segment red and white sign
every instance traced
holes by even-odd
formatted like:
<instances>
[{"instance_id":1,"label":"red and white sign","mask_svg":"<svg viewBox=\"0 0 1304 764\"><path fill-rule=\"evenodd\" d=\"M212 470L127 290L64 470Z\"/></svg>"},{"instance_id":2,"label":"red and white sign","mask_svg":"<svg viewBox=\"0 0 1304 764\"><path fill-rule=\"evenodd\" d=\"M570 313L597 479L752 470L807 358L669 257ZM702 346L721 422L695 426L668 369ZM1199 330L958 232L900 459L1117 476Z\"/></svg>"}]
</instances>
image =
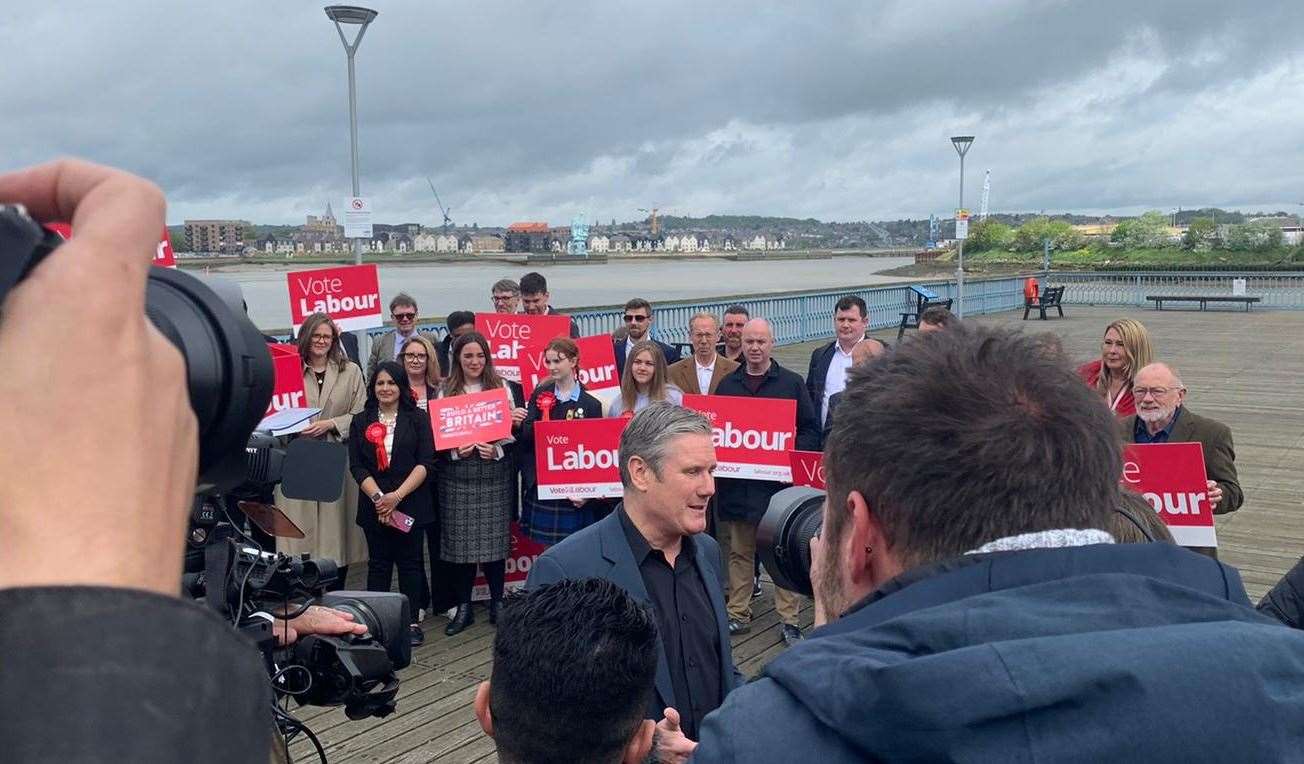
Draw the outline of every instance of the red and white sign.
<instances>
[{"instance_id":1,"label":"red and white sign","mask_svg":"<svg viewBox=\"0 0 1304 764\"><path fill-rule=\"evenodd\" d=\"M505 589L510 591L522 588L535 561L546 550L547 546L528 537L521 529L518 523L512 522L510 528L510 551L505 563ZM477 575L473 586L472 597L473 601L484 601L489 599L489 590L487 581L482 573Z\"/></svg>"},{"instance_id":2,"label":"red and white sign","mask_svg":"<svg viewBox=\"0 0 1304 764\"><path fill-rule=\"evenodd\" d=\"M284 409L295 408L306 408L307 404L303 379L303 364L296 345L268 343L268 349L272 358L275 380L272 395L265 416Z\"/></svg>"},{"instance_id":3,"label":"red and white sign","mask_svg":"<svg viewBox=\"0 0 1304 764\"><path fill-rule=\"evenodd\" d=\"M739 478L790 483L793 477L789 454L795 444L796 401L788 399L761 398L686 394L683 406L704 414L711 422L717 460L716 477Z\"/></svg>"},{"instance_id":4,"label":"red and white sign","mask_svg":"<svg viewBox=\"0 0 1304 764\"><path fill-rule=\"evenodd\" d=\"M537 344L545 344L555 337L569 337L569 317L564 315L541 315L476 313L475 329L488 340L495 368L503 378L519 382L522 378L520 357L527 347Z\"/></svg>"},{"instance_id":5,"label":"red and white sign","mask_svg":"<svg viewBox=\"0 0 1304 764\"><path fill-rule=\"evenodd\" d=\"M596 394L604 390L619 389L621 379L617 375L613 341L610 335L595 335L576 340L580 353L578 377L586 392ZM528 400L536 386L549 379L544 357L547 340L527 346L519 356L521 380L524 396Z\"/></svg>"},{"instance_id":6,"label":"red and white sign","mask_svg":"<svg viewBox=\"0 0 1304 764\"><path fill-rule=\"evenodd\" d=\"M152 261L155 266L175 268L176 264L174 252L170 243L170 236L165 226L162 237L157 247ZM56 233L65 240L71 239L72 235L71 225L67 223L48 223L43 226Z\"/></svg>"},{"instance_id":7,"label":"red and white sign","mask_svg":"<svg viewBox=\"0 0 1304 764\"><path fill-rule=\"evenodd\" d=\"M436 449L447 450L477 443L491 443L510 436L512 424L509 401L502 389L491 389L480 392L427 401Z\"/></svg>"},{"instance_id":8,"label":"red and white sign","mask_svg":"<svg viewBox=\"0 0 1304 764\"><path fill-rule=\"evenodd\" d=\"M806 486L822 490L826 490L824 467L822 462L823 456L822 452L817 452L793 450L789 452L790 463L792 471L792 481L794 486Z\"/></svg>"},{"instance_id":9,"label":"red and white sign","mask_svg":"<svg viewBox=\"0 0 1304 764\"><path fill-rule=\"evenodd\" d=\"M535 454L539 499L552 499L618 497L623 496L623 487L620 479L618 453L620 437L629 419L615 418L538 421L534 424Z\"/></svg>"},{"instance_id":10,"label":"red and white sign","mask_svg":"<svg viewBox=\"0 0 1304 764\"><path fill-rule=\"evenodd\" d=\"M1184 546L1217 547L1213 515L1207 496L1206 474L1202 448L1199 443L1167 443L1163 444L1130 444L1125 447L1122 483L1125 487L1138 493L1147 500L1168 527L1177 544Z\"/></svg>"},{"instance_id":11,"label":"red and white sign","mask_svg":"<svg viewBox=\"0 0 1304 764\"><path fill-rule=\"evenodd\" d=\"M307 316L317 312L327 313L343 332L383 326L378 274L378 270L375 264L326 268L286 273L291 313L291 321L296 334Z\"/></svg>"}]
</instances>

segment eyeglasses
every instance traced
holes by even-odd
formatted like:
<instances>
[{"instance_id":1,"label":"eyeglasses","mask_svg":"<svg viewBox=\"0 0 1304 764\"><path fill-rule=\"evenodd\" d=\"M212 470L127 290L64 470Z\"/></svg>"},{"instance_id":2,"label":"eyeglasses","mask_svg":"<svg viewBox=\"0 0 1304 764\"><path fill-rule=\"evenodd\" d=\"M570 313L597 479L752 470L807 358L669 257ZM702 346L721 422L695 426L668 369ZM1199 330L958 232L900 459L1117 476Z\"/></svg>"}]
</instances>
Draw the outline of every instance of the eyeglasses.
<instances>
[{"instance_id":1,"label":"eyeglasses","mask_svg":"<svg viewBox=\"0 0 1304 764\"><path fill-rule=\"evenodd\" d=\"M641 323L649 320L649 316L632 314L625 314L623 317L625 323Z\"/></svg>"},{"instance_id":2,"label":"eyeglasses","mask_svg":"<svg viewBox=\"0 0 1304 764\"><path fill-rule=\"evenodd\" d=\"M698 339L707 340L714 339L718 334L714 332L697 332L690 335L694 339Z\"/></svg>"},{"instance_id":3,"label":"eyeglasses","mask_svg":"<svg viewBox=\"0 0 1304 764\"><path fill-rule=\"evenodd\" d=\"M500 295L494 294L491 299L495 303L502 303L509 302L517 297L516 295Z\"/></svg>"},{"instance_id":4,"label":"eyeglasses","mask_svg":"<svg viewBox=\"0 0 1304 764\"><path fill-rule=\"evenodd\" d=\"M424 353L403 353L402 356L406 361L423 361L427 359L428 355Z\"/></svg>"},{"instance_id":5,"label":"eyeglasses","mask_svg":"<svg viewBox=\"0 0 1304 764\"><path fill-rule=\"evenodd\" d=\"M397 321L404 321L416 319L415 318L417 314L415 312L405 313L392 313L393 318Z\"/></svg>"},{"instance_id":6,"label":"eyeglasses","mask_svg":"<svg viewBox=\"0 0 1304 764\"><path fill-rule=\"evenodd\" d=\"M1141 387L1133 387L1132 391L1134 398L1138 400L1145 398L1148 394L1156 398L1164 397L1170 393L1185 389L1181 387L1168 388L1166 387L1155 387L1151 388Z\"/></svg>"}]
</instances>

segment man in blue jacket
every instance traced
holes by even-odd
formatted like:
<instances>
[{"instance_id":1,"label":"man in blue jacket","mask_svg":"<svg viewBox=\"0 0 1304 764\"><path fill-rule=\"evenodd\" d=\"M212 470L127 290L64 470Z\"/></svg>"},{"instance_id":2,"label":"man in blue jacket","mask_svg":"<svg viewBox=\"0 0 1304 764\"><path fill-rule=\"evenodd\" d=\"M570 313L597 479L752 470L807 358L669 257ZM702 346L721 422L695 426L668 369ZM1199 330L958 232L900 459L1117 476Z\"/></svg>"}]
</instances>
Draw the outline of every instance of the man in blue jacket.
<instances>
[{"instance_id":1,"label":"man in blue jacket","mask_svg":"<svg viewBox=\"0 0 1304 764\"><path fill-rule=\"evenodd\" d=\"M1117 545L1102 529L1117 499L1121 451L1112 417L1035 338L983 328L955 329L902 347L853 370L824 458L828 491L821 536L811 547L817 623L829 622L767 666L758 679L734 692L703 724L694 762L923 760L934 761L1298 761L1304 745L1304 635L1253 612L1235 569L1167 543ZM677 749L673 725L662 723L662 749Z\"/></svg>"}]
</instances>

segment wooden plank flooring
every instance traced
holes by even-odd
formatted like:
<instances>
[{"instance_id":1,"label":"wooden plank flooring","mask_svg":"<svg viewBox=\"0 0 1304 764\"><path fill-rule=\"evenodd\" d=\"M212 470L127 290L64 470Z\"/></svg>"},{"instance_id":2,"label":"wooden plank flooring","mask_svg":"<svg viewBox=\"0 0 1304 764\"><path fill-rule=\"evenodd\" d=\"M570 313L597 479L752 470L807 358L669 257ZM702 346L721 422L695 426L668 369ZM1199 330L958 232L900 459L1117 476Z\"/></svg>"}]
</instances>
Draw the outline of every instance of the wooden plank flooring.
<instances>
[{"instance_id":1,"label":"wooden plank flooring","mask_svg":"<svg viewBox=\"0 0 1304 764\"><path fill-rule=\"evenodd\" d=\"M1066 319L1020 321L1021 312L974 318L981 323L1019 325L1030 331L1054 331L1071 357L1084 361L1096 357L1105 324L1117 317L1139 318L1149 329L1159 358L1177 367L1189 389L1187 403L1192 409L1226 423L1234 433L1239 476L1247 499L1239 512L1217 518L1222 560L1239 568L1252 599L1257 600L1304 552L1304 311L1197 311L1066 306ZM444 616L432 616L426 622L427 643L414 651L414 664L400 673L402 680L397 713L383 720L348 721L340 710L304 708L295 713L317 733L331 762L494 762L494 745L481 732L470 706L478 683L490 675L492 631L480 607L476 625L454 638L443 636ZM743 673L752 675L784 649L768 582L763 596L754 603L753 631L732 640L735 659ZM777 348L779 362L804 376L811 351L819 342ZM310 745L298 740L291 750L297 762L317 761ZM362 569L355 565L350 584L361 586ZM896 329L874 333L895 343ZM812 611L806 606L802 623L809 626Z\"/></svg>"}]
</instances>

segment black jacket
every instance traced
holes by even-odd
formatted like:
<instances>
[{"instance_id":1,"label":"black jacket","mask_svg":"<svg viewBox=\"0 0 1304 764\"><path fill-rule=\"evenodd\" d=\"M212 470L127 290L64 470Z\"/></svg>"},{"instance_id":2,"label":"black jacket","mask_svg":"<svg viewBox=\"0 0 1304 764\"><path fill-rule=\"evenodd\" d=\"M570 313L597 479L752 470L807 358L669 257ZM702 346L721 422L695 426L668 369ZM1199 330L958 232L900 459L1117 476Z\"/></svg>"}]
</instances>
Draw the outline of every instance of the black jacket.
<instances>
[{"instance_id":1,"label":"black jacket","mask_svg":"<svg viewBox=\"0 0 1304 764\"><path fill-rule=\"evenodd\" d=\"M390 492L401 486L417 465L425 466L428 481L434 476L434 453L433 434L427 413L415 408L411 410L399 409L389 467L383 473L377 469L375 445L365 439L366 428L377 421L377 410L367 409L353 417L349 436L350 470L359 487L368 476L373 477L382 492ZM435 519L432 492L424 484L400 502L397 509L413 518L417 527L432 523ZM360 491L355 522L360 526L367 527L378 523L374 504L365 491Z\"/></svg>"},{"instance_id":2,"label":"black jacket","mask_svg":"<svg viewBox=\"0 0 1304 764\"><path fill-rule=\"evenodd\" d=\"M1258 611L1296 629L1304 629L1304 558L1301 558L1265 596L1257 606Z\"/></svg>"},{"instance_id":3,"label":"black jacket","mask_svg":"<svg viewBox=\"0 0 1304 764\"><path fill-rule=\"evenodd\" d=\"M783 367L773 358L765 380L755 394L746 387L746 364L742 365L719 382L716 395L764 398L791 399L796 401L796 450L819 451L821 434L818 417L805 386L799 375ZM764 513L772 496L787 485L779 482L743 479L719 478L717 482L717 513L722 520L758 522Z\"/></svg>"},{"instance_id":4,"label":"black jacket","mask_svg":"<svg viewBox=\"0 0 1304 764\"><path fill-rule=\"evenodd\" d=\"M534 452L534 424L542 415L537 403L540 396L545 392L555 393L555 383L550 380L537 386L532 393L527 409L527 414L521 425L518 441L518 457L524 486L531 487L537 485L537 476ZM549 420L602 418L603 411L601 402L586 391L580 383L576 382L580 390L579 401L558 401L551 410L549 416Z\"/></svg>"},{"instance_id":5,"label":"black jacket","mask_svg":"<svg viewBox=\"0 0 1304 764\"><path fill-rule=\"evenodd\" d=\"M617 369L617 377L622 379L627 358L626 353L626 340L622 338L618 340L613 340L613 348ZM680 360L681 356L679 350L667 344L649 337L648 339L659 347L665 359L667 366Z\"/></svg>"},{"instance_id":6,"label":"black jacket","mask_svg":"<svg viewBox=\"0 0 1304 764\"><path fill-rule=\"evenodd\" d=\"M0 677L2 757L6 762L268 762L272 730L270 682L258 650L213 611L193 602L137 590L79 586L0 589L0 656L4 656Z\"/></svg>"},{"instance_id":7,"label":"black jacket","mask_svg":"<svg viewBox=\"0 0 1304 764\"><path fill-rule=\"evenodd\" d=\"M825 448L834 423L835 410L840 403L844 394L840 392L830 396L828 404L828 410L825 416L825 420L821 430L820 451Z\"/></svg>"},{"instance_id":8,"label":"black jacket","mask_svg":"<svg viewBox=\"0 0 1304 764\"><path fill-rule=\"evenodd\" d=\"M822 404L827 373L837 344L836 340L816 348L812 353L805 381L806 388L816 411L817 418Z\"/></svg>"},{"instance_id":9,"label":"black jacket","mask_svg":"<svg viewBox=\"0 0 1304 764\"><path fill-rule=\"evenodd\" d=\"M580 335L576 321L574 317L570 317L570 327L569 334L572 339L578 339ZM546 312L549 315L555 315L560 313L554 307L549 306Z\"/></svg>"}]
</instances>

